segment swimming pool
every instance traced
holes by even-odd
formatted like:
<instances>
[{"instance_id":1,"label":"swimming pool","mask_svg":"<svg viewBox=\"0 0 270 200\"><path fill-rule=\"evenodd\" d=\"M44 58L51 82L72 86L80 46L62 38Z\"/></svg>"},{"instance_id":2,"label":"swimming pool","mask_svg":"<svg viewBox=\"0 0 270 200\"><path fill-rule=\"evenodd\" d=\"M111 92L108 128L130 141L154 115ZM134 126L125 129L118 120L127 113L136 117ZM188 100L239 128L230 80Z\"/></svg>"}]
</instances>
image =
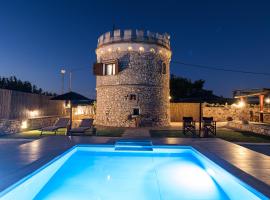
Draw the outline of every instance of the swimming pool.
<instances>
[{"instance_id":1,"label":"swimming pool","mask_svg":"<svg viewBox=\"0 0 270 200\"><path fill-rule=\"evenodd\" d=\"M111 200L149 200L172 200L176 199L187 200L185 199L194 200L242 199L244 200L269 199L251 187L241 181L191 147L185 146L142 146L84 145L74 147L12 186L0 193L0 199L18 199L22 200L27 199L76 199Z\"/></svg>"}]
</instances>

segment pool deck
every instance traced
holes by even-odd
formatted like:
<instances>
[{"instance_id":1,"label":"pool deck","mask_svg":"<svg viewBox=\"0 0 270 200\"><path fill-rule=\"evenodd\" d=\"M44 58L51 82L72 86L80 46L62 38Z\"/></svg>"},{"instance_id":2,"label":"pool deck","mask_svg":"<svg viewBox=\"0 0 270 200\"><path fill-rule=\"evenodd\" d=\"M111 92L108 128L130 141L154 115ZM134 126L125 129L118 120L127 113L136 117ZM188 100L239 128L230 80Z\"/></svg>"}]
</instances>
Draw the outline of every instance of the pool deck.
<instances>
[{"instance_id":1,"label":"pool deck","mask_svg":"<svg viewBox=\"0 0 270 200\"><path fill-rule=\"evenodd\" d=\"M251 150L239 145L216 138L199 139L193 138L151 138L154 145L186 145L191 146L198 150L219 165L257 190L270 197L270 156L265 155ZM15 145L11 142L0 140L0 175L1 179L0 184L0 191L1 191L40 167L73 146L79 144L114 144L114 142L121 138L101 137L83 137L75 136L71 137L65 136L51 136L24 143L15 143Z\"/></svg>"}]
</instances>

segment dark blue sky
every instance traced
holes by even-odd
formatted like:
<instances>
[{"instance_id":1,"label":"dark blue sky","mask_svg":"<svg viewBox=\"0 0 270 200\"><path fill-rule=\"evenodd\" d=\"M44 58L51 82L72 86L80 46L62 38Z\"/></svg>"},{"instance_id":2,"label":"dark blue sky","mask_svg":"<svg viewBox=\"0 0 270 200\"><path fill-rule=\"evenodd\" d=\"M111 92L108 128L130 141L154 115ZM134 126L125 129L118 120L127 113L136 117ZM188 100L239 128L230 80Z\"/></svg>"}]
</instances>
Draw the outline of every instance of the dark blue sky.
<instances>
[{"instance_id":1,"label":"dark blue sky","mask_svg":"<svg viewBox=\"0 0 270 200\"><path fill-rule=\"evenodd\" d=\"M44 1L12 0L1 1L0 2L0 76L6 76L15 75L19 78L30 81L48 91L60 92L61 88L60 67L65 66L69 68L86 68L73 74L73 90L91 97L95 97L95 78L92 74L92 64L95 60L95 51L98 35L112 29L113 24L118 28L146 29L158 32L168 32L171 36L171 41L174 60L190 63L214 66L227 66L233 69L241 70L270 72L270 1L234 1L224 0L204 1L200 0L196 1L189 0L185 1L139 1L90 1L76 0L70 1L48 0ZM201 69L172 64L171 72L194 80L199 79L206 80L206 88L212 90L218 95L231 96L233 89L257 87L270 87L270 77L249 75Z\"/></svg>"}]
</instances>

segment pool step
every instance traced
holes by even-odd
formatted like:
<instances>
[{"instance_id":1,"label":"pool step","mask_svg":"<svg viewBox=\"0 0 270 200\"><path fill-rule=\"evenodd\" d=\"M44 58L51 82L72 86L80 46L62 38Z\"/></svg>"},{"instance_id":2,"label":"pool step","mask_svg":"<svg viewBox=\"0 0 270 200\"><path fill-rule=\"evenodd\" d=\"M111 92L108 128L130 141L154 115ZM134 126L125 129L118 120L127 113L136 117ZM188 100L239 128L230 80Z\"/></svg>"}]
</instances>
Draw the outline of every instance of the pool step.
<instances>
[{"instance_id":1,"label":"pool step","mask_svg":"<svg viewBox=\"0 0 270 200\"><path fill-rule=\"evenodd\" d=\"M123 139L125 140L120 140L116 141L115 146L115 150L133 151L153 151L152 145L152 141L150 140L127 140Z\"/></svg>"}]
</instances>

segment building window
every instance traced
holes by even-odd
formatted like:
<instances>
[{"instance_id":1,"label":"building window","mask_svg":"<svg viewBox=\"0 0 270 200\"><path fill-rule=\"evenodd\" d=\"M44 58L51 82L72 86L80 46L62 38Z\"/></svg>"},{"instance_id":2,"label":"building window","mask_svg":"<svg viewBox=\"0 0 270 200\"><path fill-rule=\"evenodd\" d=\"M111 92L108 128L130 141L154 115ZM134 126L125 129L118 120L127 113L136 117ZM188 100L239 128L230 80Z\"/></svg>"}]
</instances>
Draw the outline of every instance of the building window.
<instances>
[{"instance_id":1,"label":"building window","mask_svg":"<svg viewBox=\"0 0 270 200\"><path fill-rule=\"evenodd\" d=\"M115 75L115 64L111 63L113 64L105 64L104 69L104 75Z\"/></svg>"},{"instance_id":2,"label":"building window","mask_svg":"<svg viewBox=\"0 0 270 200\"><path fill-rule=\"evenodd\" d=\"M133 108L133 114L131 115L136 116L140 115L140 109L138 108Z\"/></svg>"},{"instance_id":3,"label":"building window","mask_svg":"<svg viewBox=\"0 0 270 200\"><path fill-rule=\"evenodd\" d=\"M129 100L136 100L137 99L137 95L135 94L130 94L129 96Z\"/></svg>"},{"instance_id":4,"label":"building window","mask_svg":"<svg viewBox=\"0 0 270 200\"><path fill-rule=\"evenodd\" d=\"M162 74L166 74L167 72L167 70L166 63L162 63Z\"/></svg>"},{"instance_id":5,"label":"building window","mask_svg":"<svg viewBox=\"0 0 270 200\"><path fill-rule=\"evenodd\" d=\"M102 59L98 61L100 62L98 63L94 63L93 67L93 71L94 75L98 76L115 75L119 73L119 67L118 60L114 60L104 61Z\"/></svg>"}]
</instances>

